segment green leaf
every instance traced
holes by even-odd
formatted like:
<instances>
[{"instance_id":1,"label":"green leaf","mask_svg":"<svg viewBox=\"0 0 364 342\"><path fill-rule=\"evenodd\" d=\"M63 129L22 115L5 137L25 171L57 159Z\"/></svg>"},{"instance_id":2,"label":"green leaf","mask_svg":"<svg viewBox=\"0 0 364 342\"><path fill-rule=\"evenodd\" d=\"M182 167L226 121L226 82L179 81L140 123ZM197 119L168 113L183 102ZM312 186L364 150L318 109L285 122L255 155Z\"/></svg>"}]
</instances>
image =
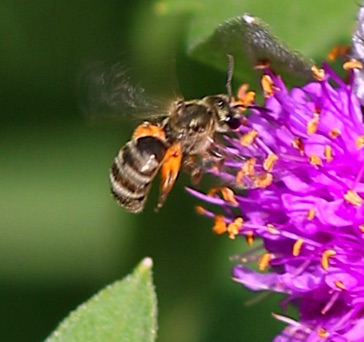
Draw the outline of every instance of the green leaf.
<instances>
[{"instance_id":1,"label":"green leaf","mask_svg":"<svg viewBox=\"0 0 364 342\"><path fill-rule=\"evenodd\" d=\"M234 75L242 78L245 82L252 83L257 77L251 73L251 68L245 67L248 65L257 65L267 62L275 72L281 75L287 80L288 76L301 81L308 81L312 79L312 75L311 68L314 62L291 50L271 34L267 25L261 19L245 14L244 15L230 19L218 26L210 36L193 47L190 52L191 56L214 67L226 70L227 53L233 56L238 56L236 66L234 71Z\"/></svg>"},{"instance_id":2,"label":"green leaf","mask_svg":"<svg viewBox=\"0 0 364 342\"><path fill-rule=\"evenodd\" d=\"M65 319L46 341L48 342L65 341L69 342L116 341L145 342L155 341L157 328L156 316L157 314L156 301L156 297L152 281L152 260L146 257L137 267L131 275L129 275L122 280L108 286L79 307Z\"/></svg>"}]
</instances>

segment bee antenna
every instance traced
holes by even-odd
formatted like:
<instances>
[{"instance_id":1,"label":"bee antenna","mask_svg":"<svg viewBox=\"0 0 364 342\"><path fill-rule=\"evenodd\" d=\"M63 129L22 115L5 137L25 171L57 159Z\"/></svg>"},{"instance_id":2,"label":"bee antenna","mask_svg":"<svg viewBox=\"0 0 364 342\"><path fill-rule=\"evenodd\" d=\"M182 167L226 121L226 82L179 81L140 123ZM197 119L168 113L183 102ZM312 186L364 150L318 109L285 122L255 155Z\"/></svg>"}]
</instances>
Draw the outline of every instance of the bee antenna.
<instances>
[{"instance_id":1,"label":"bee antenna","mask_svg":"<svg viewBox=\"0 0 364 342\"><path fill-rule=\"evenodd\" d=\"M226 85L227 91L227 95L229 96L229 100L231 100L232 96L232 86L231 86L233 74L234 66L234 58L232 55L228 54L227 57L228 61L227 70L227 81Z\"/></svg>"}]
</instances>

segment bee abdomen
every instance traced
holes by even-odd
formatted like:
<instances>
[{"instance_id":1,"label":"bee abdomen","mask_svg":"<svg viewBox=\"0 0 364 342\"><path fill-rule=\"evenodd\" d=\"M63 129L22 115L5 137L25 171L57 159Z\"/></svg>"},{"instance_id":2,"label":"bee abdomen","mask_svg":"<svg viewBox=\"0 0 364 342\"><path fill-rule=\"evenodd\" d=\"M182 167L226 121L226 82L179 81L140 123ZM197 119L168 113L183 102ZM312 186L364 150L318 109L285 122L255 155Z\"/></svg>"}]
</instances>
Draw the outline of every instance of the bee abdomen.
<instances>
[{"instance_id":1,"label":"bee abdomen","mask_svg":"<svg viewBox=\"0 0 364 342\"><path fill-rule=\"evenodd\" d=\"M160 168L161 164L166 153L167 147L163 141L153 136L145 136L129 142L120 150L112 165L110 172L111 191L114 197L122 207L131 212L136 213L142 211L150 186L151 182Z\"/></svg>"}]
</instances>

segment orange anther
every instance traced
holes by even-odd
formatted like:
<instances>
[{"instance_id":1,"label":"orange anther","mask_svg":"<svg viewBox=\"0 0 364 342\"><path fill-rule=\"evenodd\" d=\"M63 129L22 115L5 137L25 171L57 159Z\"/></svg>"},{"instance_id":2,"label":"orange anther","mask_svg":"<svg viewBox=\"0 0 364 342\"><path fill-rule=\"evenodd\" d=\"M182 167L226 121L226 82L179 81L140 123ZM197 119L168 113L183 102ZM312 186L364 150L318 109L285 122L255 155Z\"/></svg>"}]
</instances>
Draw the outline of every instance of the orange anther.
<instances>
[{"instance_id":1,"label":"orange anther","mask_svg":"<svg viewBox=\"0 0 364 342\"><path fill-rule=\"evenodd\" d=\"M316 212L314 208L312 208L308 211L307 215L307 219L311 221L312 220L315 218Z\"/></svg>"},{"instance_id":2,"label":"orange anther","mask_svg":"<svg viewBox=\"0 0 364 342\"><path fill-rule=\"evenodd\" d=\"M320 157L314 154L311 154L309 157L309 161L311 165L317 166L321 166L322 165L322 161Z\"/></svg>"},{"instance_id":3,"label":"orange anther","mask_svg":"<svg viewBox=\"0 0 364 342\"><path fill-rule=\"evenodd\" d=\"M324 270L327 270L329 267L329 260L331 257L336 255L336 253L335 251L330 249L323 252L321 260L321 265Z\"/></svg>"},{"instance_id":4,"label":"orange anther","mask_svg":"<svg viewBox=\"0 0 364 342\"><path fill-rule=\"evenodd\" d=\"M344 196L344 199L351 204L358 207L359 206L361 206L363 202L363 200L358 194L358 193L353 190L348 190Z\"/></svg>"},{"instance_id":5,"label":"orange anther","mask_svg":"<svg viewBox=\"0 0 364 342\"><path fill-rule=\"evenodd\" d=\"M254 235L252 231L248 231L246 234L246 240L249 246L252 246L254 242Z\"/></svg>"},{"instance_id":6,"label":"orange anther","mask_svg":"<svg viewBox=\"0 0 364 342\"><path fill-rule=\"evenodd\" d=\"M358 149L362 148L364 145L364 136L363 135L359 136L356 140L356 142L355 142Z\"/></svg>"},{"instance_id":7,"label":"orange anther","mask_svg":"<svg viewBox=\"0 0 364 342\"><path fill-rule=\"evenodd\" d=\"M195 210L197 214L204 215L206 211L206 209L199 205L197 205L196 207L195 205Z\"/></svg>"},{"instance_id":8,"label":"orange anther","mask_svg":"<svg viewBox=\"0 0 364 342\"><path fill-rule=\"evenodd\" d=\"M227 187L214 187L206 194L209 196L213 196L219 192L221 192L223 199L234 206L238 206L238 202L236 201L234 191Z\"/></svg>"},{"instance_id":9,"label":"orange anther","mask_svg":"<svg viewBox=\"0 0 364 342\"><path fill-rule=\"evenodd\" d=\"M258 263L258 267L260 271L264 271L267 267L268 266L271 259L271 254L269 253L264 253L259 259Z\"/></svg>"},{"instance_id":10,"label":"orange anther","mask_svg":"<svg viewBox=\"0 0 364 342\"><path fill-rule=\"evenodd\" d=\"M239 231L242 229L243 225L243 220L241 217L237 217L234 221L229 224L227 228L227 231L229 235L229 238L234 239L235 239L236 235L238 235Z\"/></svg>"},{"instance_id":11,"label":"orange anther","mask_svg":"<svg viewBox=\"0 0 364 342\"><path fill-rule=\"evenodd\" d=\"M304 144L301 138L297 137L293 139L292 146L299 151L301 155L304 155Z\"/></svg>"},{"instance_id":12,"label":"orange anther","mask_svg":"<svg viewBox=\"0 0 364 342\"><path fill-rule=\"evenodd\" d=\"M271 97L274 93L274 84L272 78L268 75L263 75L261 81L261 85L265 95L265 97Z\"/></svg>"},{"instance_id":13,"label":"orange anther","mask_svg":"<svg viewBox=\"0 0 364 342\"><path fill-rule=\"evenodd\" d=\"M332 130L329 133L330 138L334 139L338 137L341 133L342 132L338 129L336 128Z\"/></svg>"},{"instance_id":14,"label":"orange anther","mask_svg":"<svg viewBox=\"0 0 364 342\"><path fill-rule=\"evenodd\" d=\"M317 132L317 129L319 120L319 116L318 114L314 114L314 117L308 122L307 127L307 134L310 135L311 135Z\"/></svg>"},{"instance_id":15,"label":"orange anther","mask_svg":"<svg viewBox=\"0 0 364 342\"><path fill-rule=\"evenodd\" d=\"M255 130L251 130L243 135L240 139L240 144L245 147L246 147L250 145L254 142L254 139L258 136L258 132Z\"/></svg>"},{"instance_id":16,"label":"orange anther","mask_svg":"<svg viewBox=\"0 0 364 342\"><path fill-rule=\"evenodd\" d=\"M327 145L325 145L324 152L325 157L327 162L331 162L333 159L333 152L331 146Z\"/></svg>"},{"instance_id":17,"label":"orange anther","mask_svg":"<svg viewBox=\"0 0 364 342\"><path fill-rule=\"evenodd\" d=\"M315 79L319 80L317 81L322 81L324 79L325 75L325 73L324 69L321 69L314 65L315 66L312 66L311 70Z\"/></svg>"},{"instance_id":18,"label":"orange anther","mask_svg":"<svg viewBox=\"0 0 364 342\"><path fill-rule=\"evenodd\" d=\"M277 235L279 234L279 230L271 224L267 224L266 226L267 230L270 234Z\"/></svg>"},{"instance_id":19,"label":"orange anther","mask_svg":"<svg viewBox=\"0 0 364 342\"><path fill-rule=\"evenodd\" d=\"M227 231L227 227L225 221L225 219L223 215L217 215L216 214L215 219L213 230L216 234L220 235L226 232Z\"/></svg>"},{"instance_id":20,"label":"orange anther","mask_svg":"<svg viewBox=\"0 0 364 342\"><path fill-rule=\"evenodd\" d=\"M343 282L339 280L338 280L334 282L335 286L339 289L342 290L346 290L345 286Z\"/></svg>"},{"instance_id":21,"label":"orange anther","mask_svg":"<svg viewBox=\"0 0 364 342\"><path fill-rule=\"evenodd\" d=\"M304 240L303 239L299 239L294 243L292 252L293 256L298 256L300 253L302 246L304 242Z\"/></svg>"},{"instance_id":22,"label":"orange anther","mask_svg":"<svg viewBox=\"0 0 364 342\"><path fill-rule=\"evenodd\" d=\"M325 338L325 339L329 337L330 335L328 331L322 328L318 328L318 329L317 333L320 338Z\"/></svg>"},{"instance_id":23,"label":"orange anther","mask_svg":"<svg viewBox=\"0 0 364 342\"><path fill-rule=\"evenodd\" d=\"M361 69L363 68L363 64L360 61L353 59L349 61L344 63L343 65L343 69L347 71L355 69Z\"/></svg>"},{"instance_id":24,"label":"orange anther","mask_svg":"<svg viewBox=\"0 0 364 342\"><path fill-rule=\"evenodd\" d=\"M275 164L278 159L278 156L275 154L271 154L264 160L263 167L265 171L271 172Z\"/></svg>"}]
</instances>

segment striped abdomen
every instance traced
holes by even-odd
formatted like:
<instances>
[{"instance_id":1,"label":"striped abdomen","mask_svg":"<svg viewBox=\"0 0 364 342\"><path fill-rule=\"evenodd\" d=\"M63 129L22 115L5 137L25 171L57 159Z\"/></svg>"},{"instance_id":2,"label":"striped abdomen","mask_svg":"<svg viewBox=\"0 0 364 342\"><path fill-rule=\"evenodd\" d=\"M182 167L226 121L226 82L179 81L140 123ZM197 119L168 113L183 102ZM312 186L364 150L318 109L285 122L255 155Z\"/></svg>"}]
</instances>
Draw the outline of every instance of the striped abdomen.
<instances>
[{"instance_id":1,"label":"striped abdomen","mask_svg":"<svg viewBox=\"0 0 364 342\"><path fill-rule=\"evenodd\" d=\"M129 142L120 150L112 165L110 172L111 191L114 197L122 207L131 212L137 213L143 210L144 205L151 183L158 171L160 167L167 150L166 144L158 138L151 136L144 136Z\"/></svg>"}]
</instances>

